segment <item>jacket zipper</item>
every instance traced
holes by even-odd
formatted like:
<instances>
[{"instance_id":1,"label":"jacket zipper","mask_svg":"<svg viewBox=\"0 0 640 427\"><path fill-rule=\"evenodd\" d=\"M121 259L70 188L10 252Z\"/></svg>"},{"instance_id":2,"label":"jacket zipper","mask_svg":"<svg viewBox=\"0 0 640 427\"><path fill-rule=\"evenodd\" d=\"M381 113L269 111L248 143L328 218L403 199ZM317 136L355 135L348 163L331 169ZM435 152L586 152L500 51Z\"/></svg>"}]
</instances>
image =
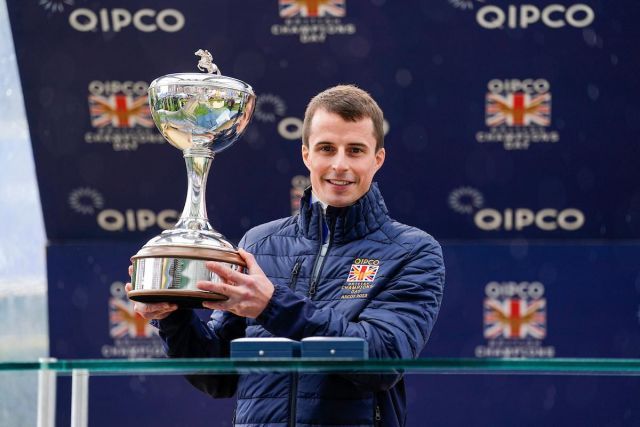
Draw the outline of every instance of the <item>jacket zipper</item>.
<instances>
[{"instance_id":1,"label":"jacket zipper","mask_svg":"<svg viewBox=\"0 0 640 427\"><path fill-rule=\"evenodd\" d=\"M317 286L323 266L326 255L331 247L331 237L326 250L323 254L321 248L317 258L316 263L318 265L316 273L313 276L309 290L309 298L313 298L317 290Z\"/></svg>"},{"instance_id":2,"label":"jacket zipper","mask_svg":"<svg viewBox=\"0 0 640 427\"><path fill-rule=\"evenodd\" d=\"M301 260L297 260L293 268L291 273L291 277L289 286L292 291L295 291L295 288L301 268L302 262Z\"/></svg>"},{"instance_id":3,"label":"jacket zipper","mask_svg":"<svg viewBox=\"0 0 640 427\"><path fill-rule=\"evenodd\" d=\"M381 425L381 420L382 420L380 407L378 401L378 396L374 392L373 397L373 404L374 410L373 419L374 419L373 423L374 427L377 427Z\"/></svg>"},{"instance_id":4,"label":"jacket zipper","mask_svg":"<svg viewBox=\"0 0 640 427\"><path fill-rule=\"evenodd\" d=\"M296 413L297 391L298 373L294 371L291 375L291 386L289 403L290 409L290 419L287 427L295 427L296 423Z\"/></svg>"},{"instance_id":5,"label":"jacket zipper","mask_svg":"<svg viewBox=\"0 0 640 427\"><path fill-rule=\"evenodd\" d=\"M335 226L335 219L332 218L332 222L328 225L329 233L327 248L323 253L323 243L321 238L320 241L320 246L314 265L312 272L312 278L309 290L309 296L312 300L317 290L317 286L321 273L324 263L325 258L331 248L333 239L333 235ZM319 234L322 238L322 223L319 223ZM323 214L323 221L325 220Z\"/></svg>"}]
</instances>

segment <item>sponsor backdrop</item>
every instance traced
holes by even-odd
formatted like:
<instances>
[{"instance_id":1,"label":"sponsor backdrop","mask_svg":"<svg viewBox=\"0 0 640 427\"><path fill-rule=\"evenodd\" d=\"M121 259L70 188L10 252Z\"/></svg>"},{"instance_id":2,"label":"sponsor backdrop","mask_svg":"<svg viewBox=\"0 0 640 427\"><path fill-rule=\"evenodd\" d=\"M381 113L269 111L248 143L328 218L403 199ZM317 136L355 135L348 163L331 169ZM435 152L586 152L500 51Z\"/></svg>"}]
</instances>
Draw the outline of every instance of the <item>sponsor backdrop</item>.
<instances>
[{"instance_id":1,"label":"sponsor backdrop","mask_svg":"<svg viewBox=\"0 0 640 427\"><path fill-rule=\"evenodd\" d=\"M163 141L151 120L145 97L152 79L173 72L197 72L195 50L208 48L222 73L249 82L259 96L253 121L236 145L216 157L209 177L208 208L213 225L236 243L248 227L295 212L308 178L300 157L301 120L309 97L336 83L354 83L371 92L384 109L387 122L387 161L377 178L393 217L426 230L443 242L448 269L447 291L441 316L425 356L452 357L638 357L640 325L640 269L638 265L640 229L640 120L637 41L640 3L634 1L566 0L439 0L435 1L339 0L217 0L213 2L142 1L126 4L104 0L8 0L48 238L51 354L56 357L161 357L162 351L155 332L134 314L122 290L129 258L148 239L176 223L186 196L186 175L181 153ZM600 401L613 425L640 423L640 404L621 395L638 396L639 384L625 379L415 376L409 379L410 425L421 425L430 417L443 426L451 413L459 425L503 425L552 423L588 424L598 417L593 402ZM128 377L92 381L91 425L129 425L174 419L192 425L230 424L233 401L211 401L179 378ZM68 398L59 396L59 424L68 423ZM461 401L469 411L458 411Z\"/></svg>"}]
</instances>

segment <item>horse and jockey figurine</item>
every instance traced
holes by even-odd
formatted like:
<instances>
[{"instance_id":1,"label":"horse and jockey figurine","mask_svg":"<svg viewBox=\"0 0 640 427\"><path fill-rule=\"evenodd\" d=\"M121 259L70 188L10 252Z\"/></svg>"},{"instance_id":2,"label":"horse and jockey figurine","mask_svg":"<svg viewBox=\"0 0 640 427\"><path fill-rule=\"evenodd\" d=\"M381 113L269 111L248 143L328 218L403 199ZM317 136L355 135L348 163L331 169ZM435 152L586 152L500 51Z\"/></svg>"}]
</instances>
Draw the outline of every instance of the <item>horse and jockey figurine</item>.
<instances>
[{"instance_id":1,"label":"horse and jockey figurine","mask_svg":"<svg viewBox=\"0 0 640 427\"><path fill-rule=\"evenodd\" d=\"M194 54L200 57L200 59L197 66L200 71L205 71L210 74L216 73L214 74L220 75L220 71L216 65L212 61L212 56L208 50L198 49Z\"/></svg>"}]
</instances>

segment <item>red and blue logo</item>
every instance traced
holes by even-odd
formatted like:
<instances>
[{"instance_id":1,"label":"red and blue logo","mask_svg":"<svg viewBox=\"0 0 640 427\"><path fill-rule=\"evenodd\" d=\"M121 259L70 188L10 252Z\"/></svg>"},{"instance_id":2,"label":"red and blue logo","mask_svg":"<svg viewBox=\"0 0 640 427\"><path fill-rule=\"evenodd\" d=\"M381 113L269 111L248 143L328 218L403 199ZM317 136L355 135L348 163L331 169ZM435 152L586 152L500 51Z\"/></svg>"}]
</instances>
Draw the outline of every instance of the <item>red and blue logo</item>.
<instances>
[{"instance_id":1,"label":"red and blue logo","mask_svg":"<svg viewBox=\"0 0 640 427\"><path fill-rule=\"evenodd\" d=\"M280 17L284 18L303 17L346 17L346 0L279 0L279 7Z\"/></svg>"},{"instance_id":2,"label":"red and blue logo","mask_svg":"<svg viewBox=\"0 0 640 427\"><path fill-rule=\"evenodd\" d=\"M540 340L546 337L546 299L528 300L517 298L508 298L501 300L487 297L484 301L484 337L488 339L495 339L501 337L507 339L519 339L532 338Z\"/></svg>"}]
</instances>

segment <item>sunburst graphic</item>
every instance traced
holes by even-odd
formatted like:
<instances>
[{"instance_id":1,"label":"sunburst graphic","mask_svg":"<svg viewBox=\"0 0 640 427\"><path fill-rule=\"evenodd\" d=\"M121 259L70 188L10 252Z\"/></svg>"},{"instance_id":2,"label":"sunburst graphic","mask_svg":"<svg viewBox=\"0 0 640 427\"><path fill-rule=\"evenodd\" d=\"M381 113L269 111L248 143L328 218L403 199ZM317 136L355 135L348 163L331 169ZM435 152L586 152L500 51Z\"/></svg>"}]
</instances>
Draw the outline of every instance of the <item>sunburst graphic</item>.
<instances>
[{"instance_id":1,"label":"sunburst graphic","mask_svg":"<svg viewBox=\"0 0 640 427\"><path fill-rule=\"evenodd\" d=\"M74 6L74 0L39 0L39 5L49 12L55 13L64 12L65 7Z\"/></svg>"},{"instance_id":2,"label":"sunburst graphic","mask_svg":"<svg viewBox=\"0 0 640 427\"><path fill-rule=\"evenodd\" d=\"M449 3L454 7L463 10L470 10L474 9L475 2L476 3L485 3L485 0L448 0Z\"/></svg>"},{"instance_id":3,"label":"sunburst graphic","mask_svg":"<svg viewBox=\"0 0 640 427\"><path fill-rule=\"evenodd\" d=\"M286 103L279 97L272 94L264 94L259 96L258 96L255 107L254 115L256 119L262 122L274 122L278 116L283 117L286 112Z\"/></svg>"},{"instance_id":4,"label":"sunburst graphic","mask_svg":"<svg viewBox=\"0 0 640 427\"><path fill-rule=\"evenodd\" d=\"M81 214L86 215L94 214L97 209L101 209L104 205L104 198L97 190L87 187L82 187L74 190L70 193L68 198L69 204L73 210Z\"/></svg>"},{"instance_id":5,"label":"sunburst graphic","mask_svg":"<svg viewBox=\"0 0 640 427\"><path fill-rule=\"evenodd\" d=\"M448 198L448 202L451 209L460 214L470 214L484 205L484 197L479 191L471 187L460 187L451 192Z\"/></svg>"}]
</instances>

